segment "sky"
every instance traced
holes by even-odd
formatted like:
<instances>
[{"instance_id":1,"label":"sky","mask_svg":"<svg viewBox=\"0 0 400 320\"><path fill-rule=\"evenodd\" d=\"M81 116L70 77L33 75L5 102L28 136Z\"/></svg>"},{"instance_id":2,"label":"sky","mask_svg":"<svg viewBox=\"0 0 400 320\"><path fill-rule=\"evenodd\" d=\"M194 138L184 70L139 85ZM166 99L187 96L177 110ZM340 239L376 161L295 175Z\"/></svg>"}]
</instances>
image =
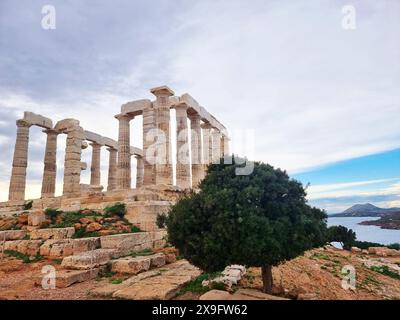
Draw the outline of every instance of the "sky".
<instances>
[{"instance_id":1,"label":"sky","mask_svg":"<svg viewBox=\"0 0 400 320\"><path fill-rule=\"evenodd\" d=\"M372 203L383 207L400 206L400 32L400 2L396 0L373 1L305 0L276 1L272 0L152 0L146 1L116 0L112 1L78 0L1 0L0 8L0 201L5 201L7 197L16 127L14 122L26 110L47 116L56 121L66 118L78 118L85 129L116 139L119 125L114 117L124 102L145 98L152 99L149 88L166 84L179 95L188 92L227 127L231 134L233 151L287 170L290 175L306 184L310 203L331 213L339 212L356 203ZM42 176L45 136L39 128L31 127L27 187L27 197L39 197ZM42 28L43 5L53 5L56 11L56 28L48 30ZM59 136L57 194L61 193L64 136ZM140 118L132 122L132 144L141 148ZM348 13L343 9L352 4L355 19L350 29L342 24ZM102 150L102 183L106 184L107 152ZM90 173L88 169L82 173L82 182L88 184ZM83 160L90 164L90 149L83 152Z\"/></svg>"}]
</instances>

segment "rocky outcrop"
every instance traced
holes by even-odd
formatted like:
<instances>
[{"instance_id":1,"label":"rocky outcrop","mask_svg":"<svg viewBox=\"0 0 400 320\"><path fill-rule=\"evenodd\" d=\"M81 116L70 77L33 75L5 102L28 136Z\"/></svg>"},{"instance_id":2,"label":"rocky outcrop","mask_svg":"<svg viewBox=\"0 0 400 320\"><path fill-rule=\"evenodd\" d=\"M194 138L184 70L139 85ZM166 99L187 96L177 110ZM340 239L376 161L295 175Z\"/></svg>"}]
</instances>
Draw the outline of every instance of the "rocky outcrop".
<instances>
[{"instance_id":1,"label":"rocky outcrop","mask_svg":"<svg viewBox=\"0 0 400 320\"><path fill-rule=\"evenodd\" d=\"M68 228L56 228L42 229L32 230L30 233L30 238L33 240L37 239L41 239L45 240L52 239L57 240L71 238L75 232L75 230L72 226Z\"/></svg>"}]
</instances>

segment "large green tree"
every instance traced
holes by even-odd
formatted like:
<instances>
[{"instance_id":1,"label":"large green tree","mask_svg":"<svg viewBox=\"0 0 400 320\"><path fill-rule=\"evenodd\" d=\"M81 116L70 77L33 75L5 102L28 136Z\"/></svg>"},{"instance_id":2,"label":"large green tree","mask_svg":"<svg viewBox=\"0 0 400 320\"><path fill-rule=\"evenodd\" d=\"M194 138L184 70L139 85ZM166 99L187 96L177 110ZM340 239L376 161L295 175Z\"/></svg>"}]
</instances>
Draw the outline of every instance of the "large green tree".
<instances>
[{"instance_id":1,"label":"large green tree","mask_svg":"<svg viewBox=\"0 0 400 320\"><path fill-rule=\"evenodd\" d=\"M242 167L237 163L243 163L243 158L231 164L213 164L208 167L207 175L200 185L200 192L189 194L172 207L166 222L170 242L180 250L181 254L193 264L208 272L218 271L231 264L239 264L256 267L261 267L264 291L272 292L272 267L300 255L306 250L324 244L326 237L326 212L309 206L305 198L306 192L300 182L290 179L286 172L266 164L256 162L250 175L237 175L237 168Z\"/></svg>"}]
</instances>

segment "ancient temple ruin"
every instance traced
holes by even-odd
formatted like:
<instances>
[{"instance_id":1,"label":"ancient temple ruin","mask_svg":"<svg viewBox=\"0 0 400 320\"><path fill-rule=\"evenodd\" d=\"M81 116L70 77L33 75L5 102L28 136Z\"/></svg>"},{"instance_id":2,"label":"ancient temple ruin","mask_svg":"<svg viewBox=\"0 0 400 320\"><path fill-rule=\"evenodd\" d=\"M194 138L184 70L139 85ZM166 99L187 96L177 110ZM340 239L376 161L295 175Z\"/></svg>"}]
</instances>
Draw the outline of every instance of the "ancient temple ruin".
<instances>
[{"instance_id":1,"label":"ancient temple ruin","mask_svg":"<svg viewBox=\"0 0 400 320\"><path fill-rule=\"evenodd\" d=\"M115 116L119 123L118 141L84 129L76 119L64 119L54 124L49 118L26 111L22 119L17 120L17 132L9 191L9 201L0 203L0 212L19 212L25 204L26 175L28 160L29 130L30 126L39 126L47 136L45 151L41 198L33 200L33 208L44 209L49 207L73 210L88 208L93 209L101 209L108 204L120 201L128 205L128 219L136 223L144 230L154 228L154 215L169 207L184 190L197 187L204 176L206 168L209 163L217 161L229 152L229 141L226 128L193 98L188 93L178 97L167 85L151 89L151 93L155 96L155 100L137 100L122 105L120 113ZM64 164L63 191L62 196L55 196L57 167L56 163L57 137L60 133L67 135ZM143 116L143 149L131 147L130 122L137 116ZM170 111L173 107L176 114L176 175L174 180L171 150ZM105 146L109 152L108 175L108 182L104 189L100 184L100 151ZM82 150L90 146L92 152L90 172L90 185L81 184L81 171L87 169L87 164L81 161ZM133 155L137 161L136 188L131 188L131 161ZM190 119L190 131L187 125Z\"/></svg>"}]
</instances>

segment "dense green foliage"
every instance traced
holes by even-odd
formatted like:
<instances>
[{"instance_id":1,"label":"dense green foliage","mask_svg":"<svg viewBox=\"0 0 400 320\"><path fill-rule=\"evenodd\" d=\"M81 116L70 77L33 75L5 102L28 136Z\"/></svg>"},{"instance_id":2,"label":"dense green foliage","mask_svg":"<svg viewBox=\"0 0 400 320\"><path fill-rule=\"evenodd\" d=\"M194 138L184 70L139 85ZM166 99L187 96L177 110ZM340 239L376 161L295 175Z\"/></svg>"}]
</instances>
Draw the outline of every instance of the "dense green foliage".
<instances>
[{"instance_id":1,"label":"dense green foliage","mask_svg":"<svg viewBox=\"0 0 400 320\"><path fill-rule=\"evenodd\" d=\"M171 210L167 219L167 226L169 234L169 241L178 248L182 255L195 265L208 272L218 271L231 264L239 264L251 266L277 265L282 262L296 257L307 250L324 244L326 239L326 215L324 211L309 206L305 200L306 193L300 182L290 179L286 172L276 169L269 165L256 162L254 166L254 171L249 175L236 175L236 168L241 166L234 163L229 165L221 164L213 164L209 166L206 178L201 182L199 194L193 193L180 200Z\"/></svg>"},{"instance_id":2,"label":"dense green foliage","mask_svg":"<svg viewBox=\"0 0 400 320\"><path fill-rule=\"evenodd\" d=\"M57 209L50 208L46 208L44 211L46 217L50 219L52 224L55 224L56 222L57 217L61 214L62 214L62 211Z\"/></svg>"},{"instance_id":3,"label":"dense green foliage","mask_svg":"<svg viewBox=\"0 0 400 320\"><path fill-rule=\"evenodd\" d=\"M121 218L123 218L125 215L126 211L126 207L124 203L116 203L116 204L109 206L108 206L104 209L105 217L117 216Z\"/></svg>"},{"instance_id":4,"label":"dense green foliage","mask_svg":"<svg viewBox=\"0 0 400 320\"><path fill-rule=\"evenodd\" d=\"M339 225L340 226L332 226L328 228L327 236L329 242L340 242L342 245L344 249L348 250L354 245L356 238L356 233L351 229L349 229L343 226Z\"/></svg>"}]
</instances>

